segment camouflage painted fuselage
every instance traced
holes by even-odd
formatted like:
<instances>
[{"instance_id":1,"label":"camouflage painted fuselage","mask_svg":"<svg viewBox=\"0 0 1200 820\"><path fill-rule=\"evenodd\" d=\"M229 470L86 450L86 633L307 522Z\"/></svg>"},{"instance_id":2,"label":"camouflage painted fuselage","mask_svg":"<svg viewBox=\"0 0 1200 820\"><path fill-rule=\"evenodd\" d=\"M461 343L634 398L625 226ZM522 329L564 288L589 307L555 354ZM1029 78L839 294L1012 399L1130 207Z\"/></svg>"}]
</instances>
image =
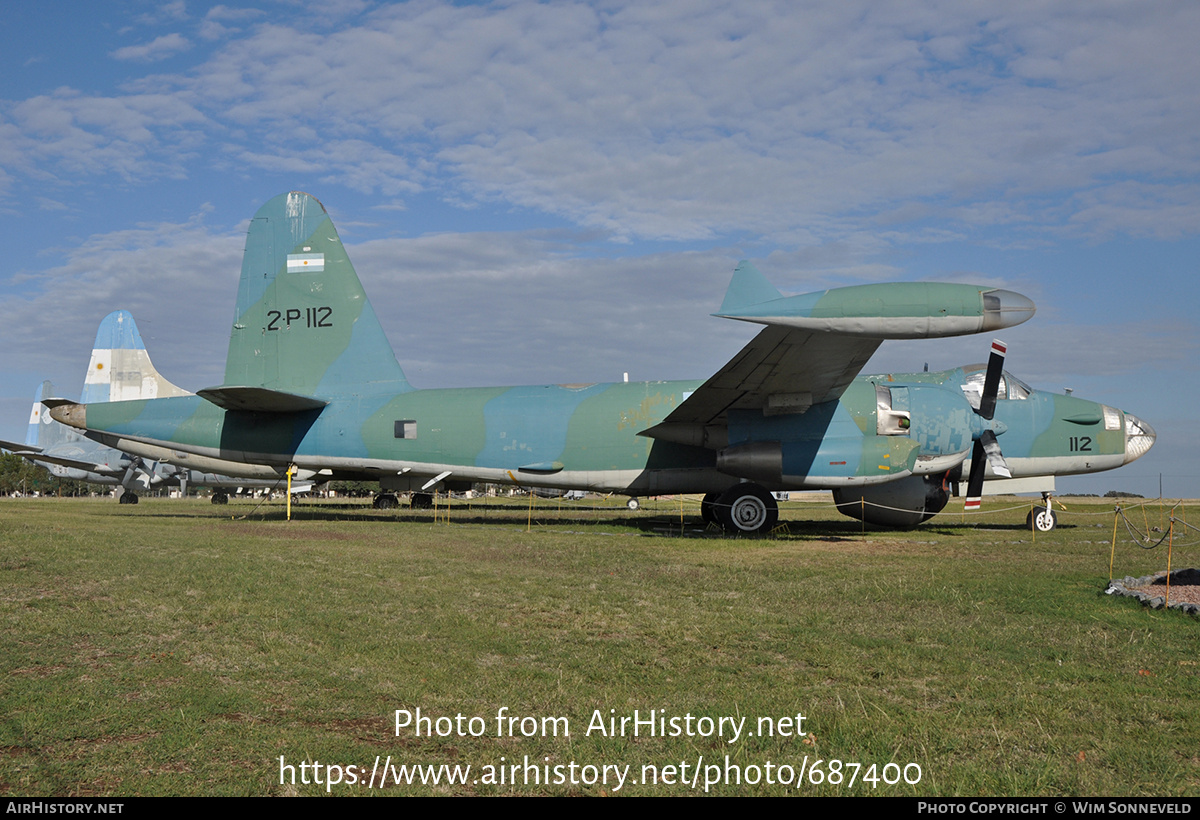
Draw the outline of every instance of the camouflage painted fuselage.
<instances>
[{"instance_id":1,"label":"camouflage painted fuselage","mask_svg":"<svg viewBox=\"0 0 1200 820\"><path fill-rule=\"evenodd\" d=\"M484 481L647 494L657 492L710 492L750 476L775 489L832 487L873 483L949 469L969 455L973 432L983 427L963 393L964 371L858 377L838 401L815 405L803 413L768 417L744 411L730 415L729 445L756 443L781 447L779 475L728 474L717 471L717 451L637 435L660 422L701 384L697 381L421 390L390 396L333 399L324 409L285 414L227 411L195 396L88 406L87 425L113 444L137 453L139 443L168 443L182 451L219 459L316 471L327 469L342 477L384 479L386 486L407 488L409 473L417 488L429 478L449 471L453 481ZM1024 397L999 400L993 422L1014 477L1092 472L1116 467L1137 456L1146 434L1112 408L1070 396L1028 390ZM876 387L889 388L893 410L908 413L908 430L881 436Z\"/></svg>"}]
</instances>

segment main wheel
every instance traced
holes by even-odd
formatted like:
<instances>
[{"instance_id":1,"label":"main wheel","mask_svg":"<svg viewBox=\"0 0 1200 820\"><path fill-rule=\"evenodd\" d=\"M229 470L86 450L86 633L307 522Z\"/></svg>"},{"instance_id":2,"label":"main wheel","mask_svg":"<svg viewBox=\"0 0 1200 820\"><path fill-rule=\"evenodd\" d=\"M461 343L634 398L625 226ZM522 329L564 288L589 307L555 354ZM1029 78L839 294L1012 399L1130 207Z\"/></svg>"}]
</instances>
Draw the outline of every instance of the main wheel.
<instances>
[{"instance_id":1,"label":"main wheel","mask_svg":"<svg viewBox=\"0 0 1200 820\"><path fill-rule=\"evenodd\" d=\"M228 503L228 496L223 492L215 492L211 498L211 503L215 505L224 505Z\"/></svg>"},{"instance_id":2,"label":"main wheel","mask_svg":"<svg viewBox=\"0 0 1200 820\"><path fill-rule=\"evenodd\" d=\"M1026 527L1031 529L1035 528L1039 532L1051 532L1057 527L1057 518L1055 512L1044 507L1035 507L1027 516L1026 523Z\"/></svg>"},{"instance_id":3,"label":"main wheel","mask_svg":"<svg viewBox=\"0 0 1200 820\"><path fill-rule=\"evenodd\" d=\"M126 491L119 497L119 504L138 504L139 498L134 492Z\"/></svg>"},{"instance_id":4,"label":"main wheel","mask_svg":"<svg viewBox=\"0 0 1200 820\"><path fill-rule=\"evenodd\" d=\"M722 493L716 492L711 492L704 495L700 506L702 520L706 523L710 523L721 524L714 509Z\"/></svg>"},{"instance_id":5,"label":"main wheel","mask_svg":"<svg viewBox=\"0 0 1200 820\"><path fill-rule=\"evenodd\" d=\"M388 493L383 493L376 496L373 502L373 506L377 509L396 509L399 505L399 501L395 495Z\"/></svg>"},{"instance_id":6,"label":"main wheel","mask_svg":"<svg viewBox=\"0 0 1200 820\"><path fill-rule=\"evenodd\" d=\"M734 534L766 533L773 529L778 520L778 505L772 495L758 484L744 483L733 487L721 494L715 506L715 511L718 521L727 533Z\"/></svg>"},{"instance_id":7,"label":"main wheel","mask_svg":"<svg viewBox=\"0 0 1200 820\"><path fill-rule=\"evenodd\" d=\"M410 501L410 508L415 509L428 509L433 507L433 494L421 492L417 492L412 494Z\"/></svg>"},{"instance_id":8,"label":"main wheel","mask_svg":"<svg viewBox=\"0 0 1200 820\"><path fill-rule=\"evenodd\" d=\"M630 497L627 502L627 508L632 511L639 509L640 504L639 500L635 497Z\"/></svg>"}]
</instances>

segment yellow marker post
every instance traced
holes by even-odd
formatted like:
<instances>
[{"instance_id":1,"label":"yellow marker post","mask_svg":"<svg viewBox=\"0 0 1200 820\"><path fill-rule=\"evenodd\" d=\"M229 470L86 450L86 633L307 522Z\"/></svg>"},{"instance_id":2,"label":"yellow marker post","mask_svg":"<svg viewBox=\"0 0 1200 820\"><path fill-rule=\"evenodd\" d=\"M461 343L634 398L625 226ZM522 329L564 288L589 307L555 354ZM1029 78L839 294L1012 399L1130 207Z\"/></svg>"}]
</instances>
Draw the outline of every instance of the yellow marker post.
<instances>
[{"instance_id":1,"label":"yellow marker post","mask_svg":"<svg viewBox=\"0 0 1200 820\"><path fill-rule=\"evenodd\" d=\"M1168 543L1166 585L1166 590L1164 600L1164 608L1169 607L1170 584L1172 551L1174 523L1174 517L1172 513L1170 520L1170 527L1168 535Z\"/></svg>"},{"instance_id":2,"label":"yellow marker post","mask_svg":"<svg viewBox=\"0 0 1200 820\"><path fill-rule=\"evenodd\" d=\"M292 496L291 489L292 477L295 469L294 465L289 465L287 472L287 485L286 520L290 522L291 516L291 500Z\"/></svg>"},{"instance_id":3,"label":"yellow marker post","mask_svg":"<svg viewBox=\"0 0 1200 820\"><path fill-rule=\"evenodd\" d=\"M1113 567L1115 556L1115 543L1117 530L1117 526L1121 511L1121 507L1117 506L1114 511L1114 521L1110 557L1110 582L1113 577Z\"/></svg>"}]
</instances>

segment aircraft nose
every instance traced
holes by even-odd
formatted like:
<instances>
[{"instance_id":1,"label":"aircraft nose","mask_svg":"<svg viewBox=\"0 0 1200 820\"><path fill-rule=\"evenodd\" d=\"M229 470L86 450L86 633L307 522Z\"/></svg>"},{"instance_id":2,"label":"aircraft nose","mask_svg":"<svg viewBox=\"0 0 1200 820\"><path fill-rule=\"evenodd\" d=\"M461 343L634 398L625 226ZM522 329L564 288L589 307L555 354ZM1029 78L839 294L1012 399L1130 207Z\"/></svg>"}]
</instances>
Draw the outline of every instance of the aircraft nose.
<instances>
[{"instance_id":1,"label":"aircraft nose","mask_svg":"<svg viewBox=\"0 0 1200 820\"><path fill-rule=\"evenodd\" d=\"M1020 293L1003 289L996 289L984 293L984 325L983 330L987 331L1015 326L1031 318L1037 310L1034 302Z\"/></svg>"},{"instance_id":2,"label":"aircraft nose","mask_svg":"<svg viewBox=\"0 0 1200 820\"><path fill-rule=\"evenodd\" d=\"M1124 413L1126 437L1125 463L1129 463L1145 454L1153 445L1157 435L1151 426L1132 414Z\"/></svg>"}]
</instances>

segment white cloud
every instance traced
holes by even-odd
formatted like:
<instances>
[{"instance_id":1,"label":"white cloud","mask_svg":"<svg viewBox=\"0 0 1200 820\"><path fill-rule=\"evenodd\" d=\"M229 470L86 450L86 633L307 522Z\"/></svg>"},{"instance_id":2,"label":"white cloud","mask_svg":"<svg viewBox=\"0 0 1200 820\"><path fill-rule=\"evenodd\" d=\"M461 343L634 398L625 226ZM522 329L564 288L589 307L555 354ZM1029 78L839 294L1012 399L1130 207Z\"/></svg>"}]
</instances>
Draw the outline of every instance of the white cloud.
<instances>
[{"instance_id":1,"label":"white cloud","mask_svg":"<svg viewBox=\"0 0 1200 820\"><path fill-rule=\"evenodd\" d=\"M627 8L529 4L461 8L431 3L384 7L351 26L326 33L270 24L223 49L185 85L234 122L268 138L284 153L300 153L347 138L371 143L413 167L428 162L450 174L447 196L507 201L633 237L697 238L740 228L784 236L801 223L829 236L847 230L860 211L919 201L942 216L982 218L1017 192L1026 212L1006 216L1002 224L1087 222L1089 231L1112 231L1111 217L1046 209L1037 195L1145 175L1196 173L1196 106L1178 102L1195 96L1178 65L1197 63L1188 35L1197 29L1196 15L1184 10L1141 17L1116 13L1096 23L1094 6L1063 6L1048 21L1045 6L1019 5L989 21L954 3L925 13L906 7L903 14L850 3L822 10L764 2ZM1174 221L1198 227L1182 213ZM1099 59L1116 51L1122 61Z\"/></svg>"},{"instance_id":2,"label":"white cloud","mask_svg":"<svg viewBox=\"0 0 1200 820\"><path fill-rule=\"evenodd\" d=\"M226 337L244 240L244 232L212 232L199 216L185 223L161 223L92 236L79 245L63 249L64 263L41 271L11 278L17 292L6 297L6 308L12 319L0 329L0 341L24 367L51 374L65 385L82 375L99 319L116 308L132 311L156 363L171 380L193 389L220 381L224 356L222 336Z\"/></svg>"},{"instance_id":3,"label":"white cloud","mask_svg":"<svg viewBox=\"0 0 1200 820\"><path fill-rule=\"evenodd\" d=\"M179 33L172 33L158 37L147 43L139 45L122 47L112 52L111 56L115 59L125 61L153 62L162 60L191 48L191 43Z\"/></svg>"},{"instance_id":4,"label":"white cloud","mask_svg":"<svg viewBox=\"0 0 1200 820\"><path fill-rule=\"evenodd\" d=\"M9 137L0 153L4 165L42 179L57 177L63 180L81 175L116 174L128 180L185 176L190 149L196 142L192 129L205 123L204 116L180 97L168 94L141 94L113 97L84 95L70 89L60 89L52 94L33 97L8 108L9 122L0 126Z\"/></svg>"},{"instance_id":5,"label":"white cloud","mask_svg":"<svg viewBox=\"0 0 1200 820\"><path fill-rule=\"evenodd\" d=\"M508 203L629 238L692 240L749 232L783 244L843 238L888 216L899 237L909 213L974 232L993 228L1028 238L1052 232L1102 237L1121 232L1188 235L1200 229L1191 199L1200 165L1200 100L1194 86L1200 13L1188 4L1158 4L1152 12L1123 5L1014 3L994 9L957 3L800 5L772 0L657 5L516 2L481 6L425 2L369 7L354 1L322 22L276 15L269 24L242 10L214 6L203 18L214 25L254 26L217 31L224 45L187 75L134 79L121 97L65 92L31 98L11 106L21 155L4 167L89 175L114 170L129 180L197 174L231 159L277 172L302 172L353 190L395 196L425 189L455 204ZM182 34L113 52L123 59L156 59L188 46Z\"/></svg>"}]
</instances>

